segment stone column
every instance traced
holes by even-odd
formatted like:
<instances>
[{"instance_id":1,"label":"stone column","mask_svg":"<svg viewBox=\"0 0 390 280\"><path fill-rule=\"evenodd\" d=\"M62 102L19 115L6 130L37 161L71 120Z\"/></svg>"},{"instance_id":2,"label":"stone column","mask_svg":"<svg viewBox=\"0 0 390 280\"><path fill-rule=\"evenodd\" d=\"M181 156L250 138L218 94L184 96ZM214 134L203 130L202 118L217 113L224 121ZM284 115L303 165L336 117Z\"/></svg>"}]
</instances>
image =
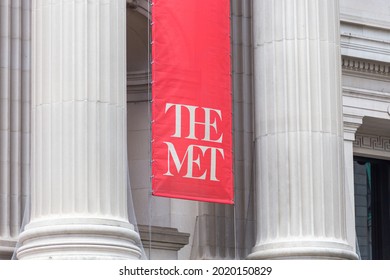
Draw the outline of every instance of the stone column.
<instances>
[{"instance_id":1,"label":"stone column","mask_svg":"<svg viewBox=\"0 0 390 280\"><path fill-rule=\"evenodd\" d=\"M254 35L255 124L257 172L257 242L249 259L260 259L319 258L330 259L356 259L356 255L347 243L346 226L346 208L344 182L343 133L339 31L339 0L295 0L265 0L253 1Z\"/></svg>"},{"instance_id":2,"label":"stone column","mask_svg":"<svg viewBox=\"0 0 390 280\"><path fill-rule=\"evenodd\" d=\"M127 214L126 123L126 69L125 42L126 0L111 1L105 0L57 0L49 1L33 0L32 29L33 38L32 51L32 167L31 198L31 219L25 230L20 236L21 245L17 255L19 259L139 259L141 249L136 245L140 237L129 222Z\"/></svg>"},{"instance_id":3,"label":"stone column","mask_svg":"<svg viewBox=\"0 0 390 280\"><path fill-rule=\"evenodd\" d=\"M22 223L29 182L30 128L30 0L6 0L0 2L0 259L10 259L13 253Z\"/></svg>"}]
</instances>

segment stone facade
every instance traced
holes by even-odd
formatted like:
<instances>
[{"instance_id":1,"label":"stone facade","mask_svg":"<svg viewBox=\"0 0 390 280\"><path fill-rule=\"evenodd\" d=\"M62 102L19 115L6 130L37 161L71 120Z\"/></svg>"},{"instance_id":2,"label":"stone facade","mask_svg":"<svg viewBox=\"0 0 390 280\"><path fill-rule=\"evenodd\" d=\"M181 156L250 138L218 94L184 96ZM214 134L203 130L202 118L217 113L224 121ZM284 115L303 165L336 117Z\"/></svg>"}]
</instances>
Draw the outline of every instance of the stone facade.
<instances>
[{"instance_id":1,"label":"stone facade","mask_svg":"<svg viewBox=\"0 0 390 280\"><path fill-rule=\"evenodd\" d=\"M152 197L150 189L149 35L149 4L147 0L89 1L70 1L6 0L0 2L0 258L29 259L135 259L143 257L154 259L290 259L301 258L344 259L369 258L366 173L363 166L354 161L354 156L390 160L390 5L387 0L323 0L303 1L275 0L231 0L234 164L235 176L235 206Z\"/></svg>"}]
</instances>

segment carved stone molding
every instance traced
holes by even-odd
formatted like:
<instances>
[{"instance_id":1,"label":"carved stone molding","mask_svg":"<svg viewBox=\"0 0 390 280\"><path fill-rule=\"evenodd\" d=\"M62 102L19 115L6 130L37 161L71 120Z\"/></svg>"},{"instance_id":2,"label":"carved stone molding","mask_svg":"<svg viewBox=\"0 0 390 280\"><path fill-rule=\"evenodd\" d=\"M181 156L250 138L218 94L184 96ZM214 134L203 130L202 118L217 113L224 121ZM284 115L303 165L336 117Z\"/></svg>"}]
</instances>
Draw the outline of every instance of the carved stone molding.
<instances>
[{"instance_id":1,"label":"carved stone molding","mask_svg":"<svg viewBox=\"0 0 390 280\"><path fill-rule=\"evenodd\" d=\"M390 153L390 137L378 136L360 134L356 134L354 144L354 148L359 148L378 151L382 151L385 152Z\"/></svg>"},{"instance_id":2,"label":"carved stone molding","mask_svg":"<svg viewBox=\"0 0 390 280\"><path fill-rule=\"evenodd\" d=\"M149 247L151 241L151 249L158 249L175 251L179 251L183 247L189 243L189 238L190 234L180 232L175 228L153 226L150 228L146 225L138 225L138 227L142 242L145 248Z\"/></svg>"},{"instance_id":3,"label":"carved stone molding","mask_svg":"<svg viewBox=\"0 0 390 280\"><path fill-rule=\"evenodd\" d=\"M358 128L362 125L363 121L363 116L361 116L343 113L344 133L344 138L345 140L354 141L355 139L355 134Z\"/></svg>"},{"instance_id":4,"label":"carved stone molding","mask_svg":"<svg viewBox=\"0 0 390 280\"><path fill-rule=\"evenodd\" d=\"M390 77L390 65L386 63L384 63L373 61L364 60L356 58L348 57L343 57L342 60L342 66L343 70L347 70L359 72L378 74L388 76Z\"/></svg>"},{"instance_id":5,"label":"carved stone molding","mask_svg":"<svg viewBox=\"0 0 390 280\"><path fill-rule=\"evenodd\" d=\"M362 28L371 28L379 30L386 30L390 29L390 25L388 21L378 20L379 19L369 18L365 17L364 19L360 16L352 15L352 14L341 11L340 16L340 21L341 25L349 25L358 26Z\"/></svg>"},{"instance_id":6,"label":"carved stone molding","mask_svg":"<svg viewBox=\"0 0 390 280\"><path fill-rule=\"evenodd\" d=\"M390 137L372 135L362 134L357 134L356 139L353 145L353 151L354 155L361 156L366 156L381 159L390 160Z\"/></svg>"},{"instance_id":7,"label":"carved stone molding","mask_svg":"<svg viewBox=\"0 0 390 280\"><path fill-rule=\"evenodd\" d=\"M126 0L126 7L134 10L140 13L146 17L148 17L149 16L150 4L149 0Z\"/></svg>"},{"instance_id":8,"label":"carved stone molding","mask_svg":"<svg viewBox=\"0 0 390 280\"><path fill-rule=\"evenodd\" d=\"M146 101L149 99L148 94L148 89L149 91L148 84L148 73L145 71L138 71L140 72L135 72L127 73L127 101L130 102L141 102Z\"/></svg>"}]
</instances>

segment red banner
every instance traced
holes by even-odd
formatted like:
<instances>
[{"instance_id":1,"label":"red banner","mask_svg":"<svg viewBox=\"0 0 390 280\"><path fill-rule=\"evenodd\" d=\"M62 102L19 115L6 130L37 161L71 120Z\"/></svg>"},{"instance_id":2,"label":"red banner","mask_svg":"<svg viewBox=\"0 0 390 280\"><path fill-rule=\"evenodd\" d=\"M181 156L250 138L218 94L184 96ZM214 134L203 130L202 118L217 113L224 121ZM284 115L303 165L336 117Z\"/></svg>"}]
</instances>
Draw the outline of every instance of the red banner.
<instances>
[{"instance_id":1,"label":"red banner","mask_svg":"<svg viewBox=\"0 0 390 280\"><path fill-rule=\"evenodd\" d=\"M232 204L233 200L232 123L230 41L230 0L154 0L152 7L152 81L152 183L153 195L177 198Z\"/></svg>"}]
</instances>

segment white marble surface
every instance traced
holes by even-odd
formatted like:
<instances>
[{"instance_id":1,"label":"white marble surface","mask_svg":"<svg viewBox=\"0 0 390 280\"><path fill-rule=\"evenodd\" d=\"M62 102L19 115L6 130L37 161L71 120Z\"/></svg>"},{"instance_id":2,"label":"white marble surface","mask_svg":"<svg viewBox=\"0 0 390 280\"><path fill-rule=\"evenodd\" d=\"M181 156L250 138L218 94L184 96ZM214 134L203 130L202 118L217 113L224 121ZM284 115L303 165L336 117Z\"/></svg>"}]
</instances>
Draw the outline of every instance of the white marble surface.
<instances>
[{"instance_id":1,"label":"white marble surface","mask_svg":"<svg viewBox=\"0 0 390 280\"><path fill-rule=\"evenodd\" d=\"M20 237L21 246L18 251L18 259L136 259L140 257L140 250L135 243L140 239L128 220L127 212L126 101L126 56L125 41L126 19L125 0L113 1L32 1L33 26L32 61L33 76L32 83L32 151L31 220Z\"/></svg>"},{"instance_id":2,"label":"white marble surface","mask_svg":"<svg viewBox=\"0 0 390 280\"><path fill-rule=\"evenodd\" d=\"M347 242L346 223L346 202L344 185L343 130L339 33L339 11L338 0L322 1L318 0L310 1L267 0L254 2L254 48L255 126L257 170L257 243L249 259L288 258L353 259L357 256Z\"/></svg>"}]
</instances>

